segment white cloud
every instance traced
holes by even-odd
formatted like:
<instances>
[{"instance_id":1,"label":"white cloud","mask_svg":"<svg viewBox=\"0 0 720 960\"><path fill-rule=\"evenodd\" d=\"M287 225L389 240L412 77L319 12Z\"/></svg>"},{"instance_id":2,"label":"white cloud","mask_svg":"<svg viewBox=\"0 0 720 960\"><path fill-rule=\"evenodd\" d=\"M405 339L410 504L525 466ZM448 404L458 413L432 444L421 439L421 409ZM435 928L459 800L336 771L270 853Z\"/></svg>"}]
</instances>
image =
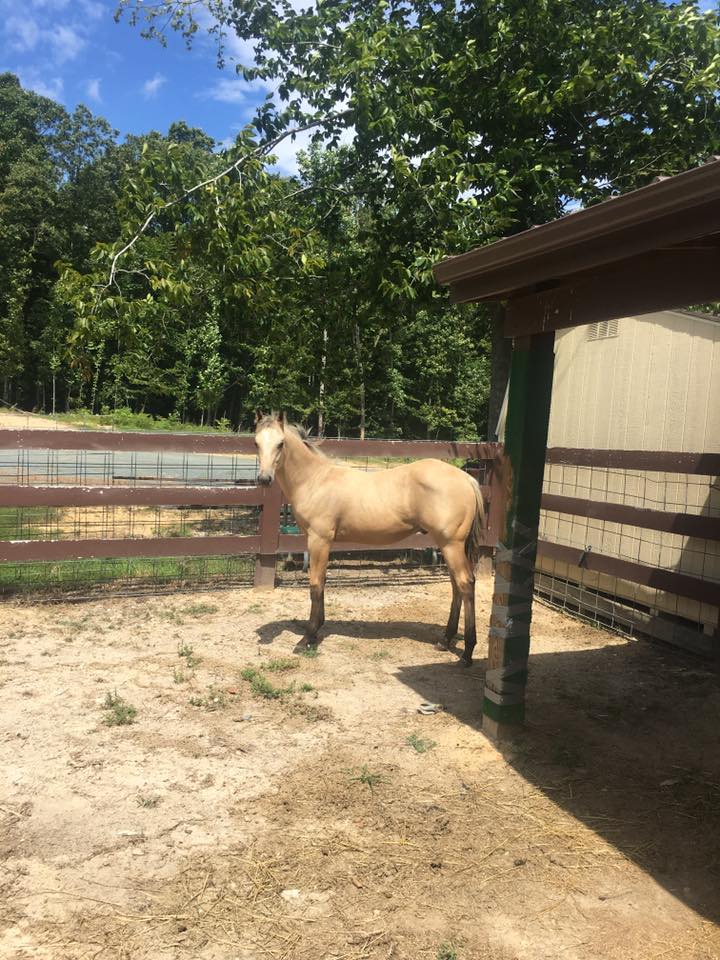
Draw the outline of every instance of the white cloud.
<instances>
[{"instance_id":1,"label":"white cloud","mask_svg":"<svg viewBox=\"0 0 720 960\"><path fill-rule=\"evenodd\" d=\"M24 88L31 90L42 96L58 101L62 100L64 86L62 78L57 76L53 77L46 77L40 76L35 70L25 71L20 70L18 74L21 83Z\"/></svg>"},{"instance_id":2,"label":"white cloud","mask_svg":"<svg viewBox=\"0 0 720 960\"><path fill-rule=\"evenodd\" d=\"M85 88L87 97L91 100L97 103L102 103L102 98L100 90L101 79L97 78L87 80Z\"/></svg>"},{"instance_id":3,"label":"white cloud","mask_svg":"<svg viewBox=\"0 0 720 960\"><path fill-rule=\"evenodd\" d=\"M152 78L146 81L143 85L143 93L146 99L154 98L158 93L160 89L167 81L167 77L157 72Z\"/></svg>"},{"instance_id":4,"label":"white cloud","mask_svg":"<svg viewBox=\"0 0 720 960\"><path fill-rule=\"evenodd\" d=\"M31 5L33 8L59 11L65 9L69 4L70 0L31 0Z\"/></svg>"},{"instance_id":5,"label":"white cloud","mask_svg":"<svg viewBox=\"0 0 720 960\"><path fill-rule=\"evenodd\" d=\"M51 62L60 64L75 59L87 43L79 28L67 25L59 24L44 30L33 17L11 16L5 22L5 34L9 37L12 49L21 52L32 52L42 43L44 53L49 49Z\"/></svg>"},{"instance_id":6,"label":"white cloud","mask_svg":"<svg viewBox=\"0 0 720 960\"><path fill-rule=\"evenodd\" d=\"M5 23L5 32L9 36L12 49L21 52L26 52L34 50L40 38L41 31L36 21L32 18L16 16L10 16Z\"/></svg>"},{"instance_id":7,"label":"white cloud","mask_svg":"<svg viewBox=\"0 0 720 960\"><path fill-rule=\"evenodd\" d=\"M91 19L96 20L100 18L106 11L109 15L112 11L105 7L102 2L97 2L97 0L81 0L81 7L84 14Z\"/></svg>"},{"instance_id":8,"label":"white cloud","mask_svg":"<svg viewBox=\"0 0 720 960\"><path fill-rule=\"evenodd\" d=\"M75 28L65 25L58 25L49 31L44 32L49 40L55 55L55 59L58 63L62 63L75 59L86 44L86 41Z\"/></svg>"},{"instance_id":9,"label":"white cloud","mask_svg":"<svg viewBox=\"0 0 720 960\"><path fill-rule=\"evenodd\" d=\"M219 102L228 103L241 103L246 99L248 90L251 89L250 85L240 77L224 77L216 81L212 86L199 95Z\"/></svg>"}]
</instances>

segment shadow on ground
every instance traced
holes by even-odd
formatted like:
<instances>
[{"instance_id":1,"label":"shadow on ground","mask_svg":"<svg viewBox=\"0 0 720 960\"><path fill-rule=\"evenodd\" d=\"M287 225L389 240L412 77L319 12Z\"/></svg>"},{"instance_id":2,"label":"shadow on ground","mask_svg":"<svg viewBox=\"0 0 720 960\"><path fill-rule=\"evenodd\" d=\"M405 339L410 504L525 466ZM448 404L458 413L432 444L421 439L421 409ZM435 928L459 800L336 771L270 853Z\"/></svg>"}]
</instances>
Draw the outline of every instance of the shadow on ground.
<instances>
[{"instance_id":1,"label":"shadow on ground","mask_svg":"<svg viewBox=\"0 0 720 960\"><path fill-rule=\"evenodd\" d=\"M720 686L717 673L707 663L644 641L599 648L532 655L526 729L502 751L510 764L531 784L626 855L665 888L709 920L720 921ZM476 728L480 725L479 685L475 667L459 683L457 667L449 663L399 667L398 677L424 700L440 702L460 721Z\"/></svg>"},{"instance_id":2,"label":"shadow on ground","mask_svg":"<svg viewBox=\"0 0 720 960\"><path fill-rule=\"evenodd\" d=\"M327 622L320 632L318 641L321 645L324 640L335 636L359 640L375 640L410 639L421 643L433 645L443 638L443 627L435 623L430 623L407 621L390 622L384 621L372 622L357 620L333 620ZM304 633L306 622L295 618L268 622L257 629L260 644L266 645L274 642L285 631L295 634L300 638ZM459 641L452 653L459 657L463 641Z\"/></svg>"}]
</instances>

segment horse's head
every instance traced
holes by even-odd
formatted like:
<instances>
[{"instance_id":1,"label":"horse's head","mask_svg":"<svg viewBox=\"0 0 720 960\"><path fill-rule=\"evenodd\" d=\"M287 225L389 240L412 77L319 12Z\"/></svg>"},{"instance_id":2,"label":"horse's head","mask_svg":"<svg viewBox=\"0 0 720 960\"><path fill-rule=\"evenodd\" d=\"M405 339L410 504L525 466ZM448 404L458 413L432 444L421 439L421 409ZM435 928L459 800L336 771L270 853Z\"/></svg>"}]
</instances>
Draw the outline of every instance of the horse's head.
<instances>
[{"instance_id":1,"label":"horse's head","mask_svg":"<svg viewBox=\"0 0 720 960\"><path fill-rule=\"evenodd\" d=\"M269 486L273 481L277 467L283 454L286 420L284 414L280 415L276 413L264 416L258 409L256 416L255 441L259 462L258 483L264 486Z\"/></svg>"}]
</instances>

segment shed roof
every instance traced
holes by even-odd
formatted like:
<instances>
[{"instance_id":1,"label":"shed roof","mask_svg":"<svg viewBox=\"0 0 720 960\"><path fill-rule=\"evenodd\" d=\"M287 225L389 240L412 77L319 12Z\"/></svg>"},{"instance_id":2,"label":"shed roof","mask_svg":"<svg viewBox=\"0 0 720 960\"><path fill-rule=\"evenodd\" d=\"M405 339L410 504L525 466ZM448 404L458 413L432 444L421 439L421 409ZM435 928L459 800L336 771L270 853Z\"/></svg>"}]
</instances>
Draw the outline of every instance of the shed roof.
<instances>
[{"instance_id":1,"label":"shed roof","mask_svg":"<svg viewBox=\"0 0 720 960\"><path fill-rule=\"evenodd\" d=\"M612 307L613 315L674 307L720 298L720 282L698 280L707 271L720 272L720 159L715 159L679 175L660 179L651 184L491 244L443 260L434 267L435 279L450 286L451 301L511 300L555 288L575 289L592 278L601 278L599 290L608 292L608 284L627 288L635 280L647 290L647 305L637 293ZM695 261L691 283L668 284L668 275L687 274L690 262ZM573 324L549 320L545 330ZM659 278L662 289L652 292ZM592 284L583 293L593 294ZM578 322L590 322L585 315Z\"/></svg>"}]
</instances>

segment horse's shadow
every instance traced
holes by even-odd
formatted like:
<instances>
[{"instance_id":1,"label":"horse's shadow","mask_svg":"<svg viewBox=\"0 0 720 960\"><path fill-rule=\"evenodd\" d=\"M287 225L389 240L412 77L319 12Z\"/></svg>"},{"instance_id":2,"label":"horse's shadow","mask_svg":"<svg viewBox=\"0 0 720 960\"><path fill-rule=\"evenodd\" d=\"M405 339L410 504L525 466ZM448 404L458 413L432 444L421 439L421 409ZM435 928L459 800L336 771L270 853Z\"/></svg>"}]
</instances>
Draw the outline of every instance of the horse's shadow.
<instances>
[{"instance_id":1,"label":"horse's shadow","mask_svg":"<svg viewBox=\"0 0 720 960\"><path fill-rule=\"evenodd\" d=\"M443 639L443 628L439 624L412 621L376 622L349 620L333 620L327 622L318 635L317 643L321 644L326 637L338 636L355 640L411 639L429 645L434 645ZM301 641L305 631L305 621L290 619L270 621L257 628L258 641L262 646L271 644L287 631L300 637L294 650L303 649ZM453 650L451 645L451 651L461 655L457 650Z\"/></svg>"}]
</instances>

